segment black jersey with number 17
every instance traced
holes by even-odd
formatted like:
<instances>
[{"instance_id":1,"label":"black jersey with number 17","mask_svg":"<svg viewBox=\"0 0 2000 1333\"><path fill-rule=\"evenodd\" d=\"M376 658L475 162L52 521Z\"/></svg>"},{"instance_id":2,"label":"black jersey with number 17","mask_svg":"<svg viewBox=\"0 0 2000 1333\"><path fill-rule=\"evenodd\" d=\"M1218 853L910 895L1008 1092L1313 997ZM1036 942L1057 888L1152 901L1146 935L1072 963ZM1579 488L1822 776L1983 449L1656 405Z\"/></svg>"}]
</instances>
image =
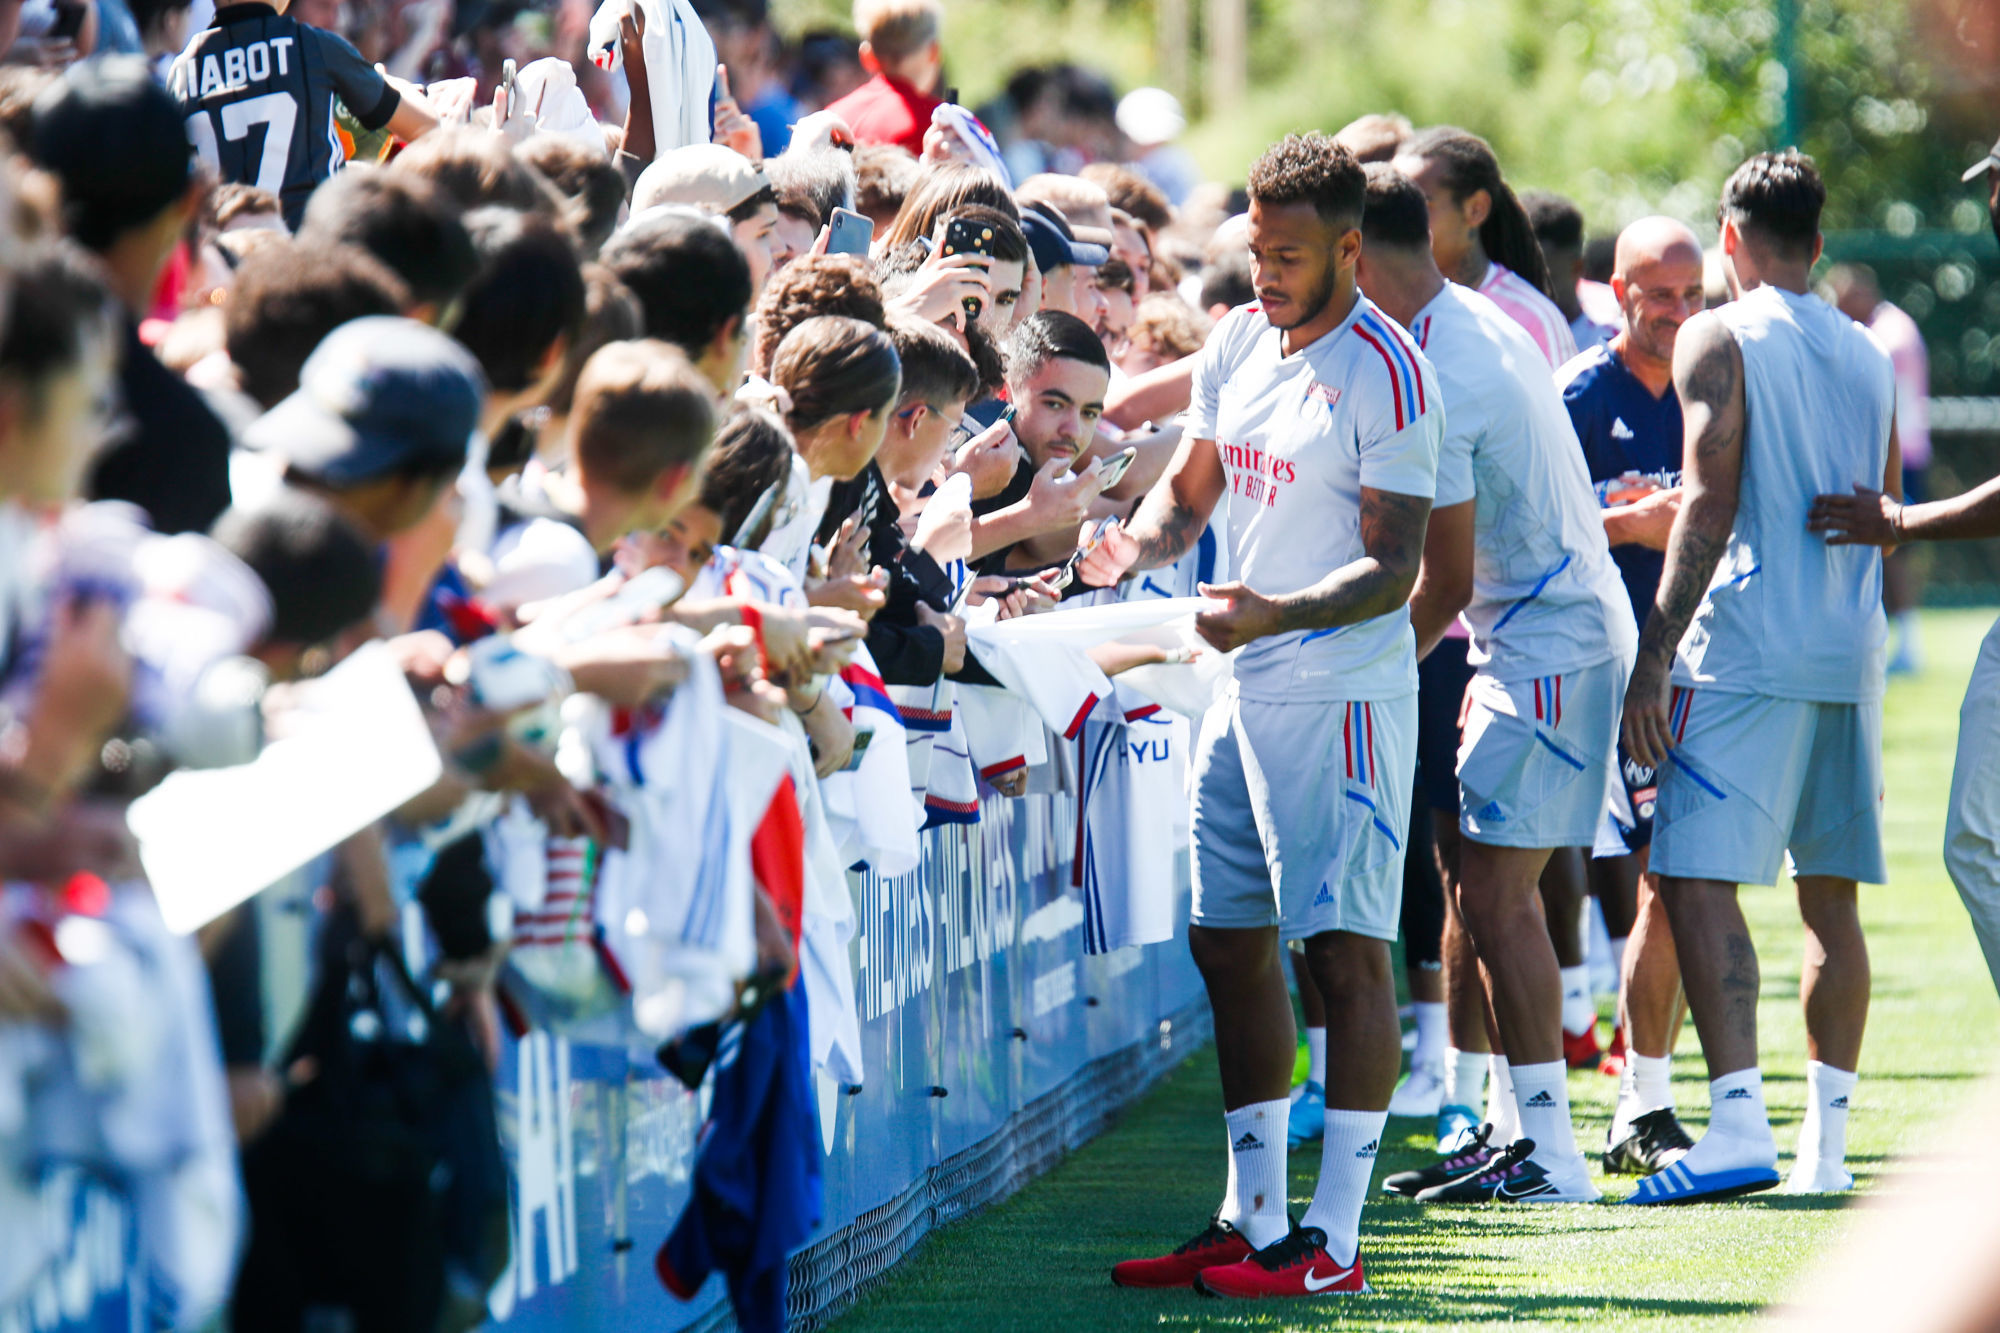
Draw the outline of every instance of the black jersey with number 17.
<instances>
[{"instance_id":1,"label":"black jersey with number 17","mask_svg":"<svg viewBox=\"0 0 2000 1333\"><path fill-rule=\"evenodd\" d=\"M299 22L260 2L219 7L211 26L194 37L172 67L167 83L186 116L189 140L225 181L253 185L279 196L288 222L295 228L313 189L344 164L345 154L335 124L336 97L361 125L373 131L387 124L400 104L400 96L351 44L338 35Z\"/></svg>"}]
</instances>

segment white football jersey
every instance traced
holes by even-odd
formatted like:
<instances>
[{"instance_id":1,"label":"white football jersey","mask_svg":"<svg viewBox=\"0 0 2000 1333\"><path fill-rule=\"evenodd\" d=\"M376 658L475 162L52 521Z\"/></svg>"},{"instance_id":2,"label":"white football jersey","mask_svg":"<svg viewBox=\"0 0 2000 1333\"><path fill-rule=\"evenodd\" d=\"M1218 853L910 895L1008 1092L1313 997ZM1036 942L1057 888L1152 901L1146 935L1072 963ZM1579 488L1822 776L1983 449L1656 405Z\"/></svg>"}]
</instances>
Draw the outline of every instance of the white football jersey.
<instances>
[{"instance_id":1,"label":"white football jersey","mask_svg":"<svg viewBox=\"0 0 2000 1333\"><path fill-rule=\"evenodd\" d=\"M1310 345L1286 356L1279 331L1254 304L1232 311L1217 325L1200 355L1185 423L1189 435L1214 441L1225 466L1229 566L1232 576L1267 596L1303 590L1365 554L1360 533L1360 491L1364 488L1432 498L1444 417L1433 369L1408 334L1359 294L1347 319ZM1416 692L1414 640L1405 606L1348 627L1272 635L1244 647L1234 669L1244 699L1278 702L1389 699Z\"/></svg>"},{"instance_id":2,"label":"white football jersey","mask_svg":"<svg viewBox=\"0 0 2000 1333\"><path fill-rule=\"evenodd\" d=\"M1449 282L1413 321L1413 331L1434 366L1447 403L1447 421L1440 453L1436 504L1440 508L1475 500L1474 594L1461 618L1473 634L1468 661L1503 683L1559 675L1614 659L1630 660L1637 646L1630 603L1604 535L1601 512L1572 422L1536 344L1497 304L1465 287Z\"/></svg>"}]
</instances>

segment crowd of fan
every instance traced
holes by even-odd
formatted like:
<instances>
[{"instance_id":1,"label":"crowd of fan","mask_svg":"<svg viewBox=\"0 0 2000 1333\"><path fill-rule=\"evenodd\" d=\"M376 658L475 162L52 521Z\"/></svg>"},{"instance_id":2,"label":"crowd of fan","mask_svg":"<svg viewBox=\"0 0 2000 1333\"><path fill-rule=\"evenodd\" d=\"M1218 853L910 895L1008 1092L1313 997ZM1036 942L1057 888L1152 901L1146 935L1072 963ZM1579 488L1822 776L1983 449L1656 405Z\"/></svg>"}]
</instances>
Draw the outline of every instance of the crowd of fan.
<instances>
[{"instance_id":1,"label":"crowd of fan","mask_svg":"<svg viewBox=\"0 0 2000 1333\"><path fill-rule=\"evenodd\" d=\"M817 33L784 50L758 4L615 3L599 13L298 4L289 18L333 31L335 109L323 173L241 169L204 120L202 32L274 15L88 0L82 16L30 0L0 82L0 121L11 135L0 218L0 881L0 1311L47 1281L50 1170L107 1174L133 1203L150 1302L163 1325L293 1326L313 1307L469 1327L506 1259L506 1197L490 1090L504 1026L579 1024L647 1045L698 1086L725 1030L857 1081L845 866L910 870L925 822L978 819L979 800L1061 788L1060 768L918 753L926 704L1002 680L968 648L968 625L1047 612L1082 589L1068 569L1094 523L1129 510L1171 458L1191 359L1215 315L1251 298L1239 220L1171 147L1180 112L1156 90L1120 105L1099 78L1067 65L1023 72L992 112L1003 138L943 93L938 8L929 0L864 0L858 42ZM314 685L364 658L392 663L420 705L443 775L296 871L315 923L310 999L297 1032L269 1033L257 904L234 906L185 939L165 928L124 812L174 771L246 764L315 707ZM380 1178L378 1042L397 1039L430 1081L398 1084L403 1129L425 1141ZM754 1263L689 1240L667 1285L727 1267L746 1327L782 1316ZM1177 659L1168 647L1099 651L1104 672ZM809 1106L783 1127L811 1173L820 1159ZM656 36L671 28L695 53L667 69Z\"/></svg>"}]
</instances>

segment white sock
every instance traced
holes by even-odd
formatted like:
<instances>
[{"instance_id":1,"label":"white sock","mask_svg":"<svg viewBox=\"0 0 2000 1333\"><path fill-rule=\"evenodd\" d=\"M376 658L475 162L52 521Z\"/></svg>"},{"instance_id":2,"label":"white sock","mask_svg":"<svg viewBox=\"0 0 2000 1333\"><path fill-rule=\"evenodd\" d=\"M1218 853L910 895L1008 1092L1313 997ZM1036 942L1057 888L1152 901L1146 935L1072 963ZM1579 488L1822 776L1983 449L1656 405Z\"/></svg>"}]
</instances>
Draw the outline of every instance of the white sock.
<instances>
[{"instance_id":1,"label":"white sock","mask_svg":"<svg viewBox=\"0 0 2000 1333\"><path fill-rule=\"evenodd\" d=\"M1327 1253L1338 1262L1351 1262L1358 1251L1358 1233L1363 1203L1367 1195L1387 1115L1385 1111L1327 1110L1321 1169L1310 1205L1301 1223L1325 1231Z\"/></svg>"},{"instance_id":2,"label":"white sock","mask_svg":"<svg viewBox=\"0 0 2000 1333\"><path fill-rule=\"evenodd\" d=\"M1428 1066L1434 1068L1442 1065L1448 1046L1448 1023L1447 1006L1443 1003L1419 1002L1413 1005L1417 1043L1411 1058L1411 1069Z\"/></svg>"},{"instance_id":3,"label":"white sock","mask_svg":"<svg viewBox=\"0 0 2000 1333\"><path fill-rule=\"evenodd\" d=\"M1250 1104L1225 1113L1230 1151L1230 1168L1225 1200L1218 1216L1242 1233L1254 1248L1262 1248L1282 1238L1290 1232L1286 1186L1287 1129L1290 1107L1288 1099Z\"/></svg>"},{"instance_id":4,"label":"white sock","mask_svg":"<svg viewBox=\"0 0 2000 1333\"><path fill-rule=\"evenodd\" d=\"M1539 1064L1511 1066L1509 1071L1519 1112L1520 1136L1535 1142L1534 1158L1553 1172L1567 1172L1581 1164L1571 1120L1567 1087L1567 1067L1562 1060Z\"/></svg>"},{"instance_id":5,"label":"white sock","mask_svg":"<svg viewBox=\"0 0 2000 1333\"><path fill-rule=\"evenodd\" d=\"M1448 1047L1444 1064L1446 1082L1442 1105L1472 1107L1483 1088L1489 1059L1485 1053L1461 1051L1454 1047Z\"/></svg>"},{"instance_id":6,"label":"white sock","mask_svg":"<svg viewBox=\"0 0 2000 1333\"><path fill-rule=\"evenodd\" d=\"M1309 1082L1319 1084L1323 1089L1326 1079L1326 1056L1327 1050L1326 1031L1325 1027L1306 1027L1305 1032L1309 1061L1307 1078Z\"/></svg>"},{"instance_id":7,"label":"white sock","mask_svg":"<svg viewBox=\"0 0 2000 1333\"><path fill-rule=\"evenodd\" d=\"M1592 999L1588 965L1580 965L1560 969L1562 992L1562 1024L1566 1033L1575 1034L1586 1032L1594 1028L1597 1013Z\"/></svg>"},{"instance_id":8,"label":"white sock","mask_svg":"<svg viewBox=\"0 0 2000 1333\"><path fill-rule=\"evenodd\" d=\"M1623 969L1623 960L1629 940L1628 937L1611 937L1609 941L1609 948L1611 956L1614 975L1622 985Z\"/></svg>"},{"instance_id":9,"label":"white sock","mask_svg":"<svg viewBox=\"0 0 2000 1333\"><path fill-rule=\"evenodd\" d=\"M1625 1137L1635 1119L1652 1110L1672 1106L1670 1083L1671 1057L1646 1057L1628 1052L1609 1137L1610 1142L1615 1143Z\"/></svg>"},{"instance_id":10,"label":"white sock","mask_svg":"<svg viewBox=\"0 0 2000 1333\"><path fill-rule=\"evenodd\" d=\"M1520 1136L1521 1127L1514 1097L1514 1085L1511 1078L1507 1057L1495 1054L1489 1057L1489 1080L1487 1090L1485 1120L1495 1127L1490 1141L1493 1146L1500 1147L1511 1143Z\"/></svg>"},{"instance_id":11,"label":"white sock","mask_svg":"<svg viewBox=\"0 0 2000 1333\"><path fill-rule=\"evenodd\" d=\"M1710 1081L1711 1112L1708 1130L1682 1162L1690 1172L1709 1173L1744 1168L1774 1168L1778 1154L1766 1111L1760 1071L1751 1067Z\"/></svg>"},{"instance_id":12,"label":"white sock","mask_svg":"<svg viewBox=\"0 0 2000 1333\"><path fill-rule=\"evenodd\" d=\"M1815 1060L1807 1063L1807 1094L1806 1111L1801 1126L1796 1156L1802 1160L1813 1158L1824 1165L1843 1166L1849 1105L1858 1077L1855 1072L1840 1070Z\"/></svg>"}]
</instances>

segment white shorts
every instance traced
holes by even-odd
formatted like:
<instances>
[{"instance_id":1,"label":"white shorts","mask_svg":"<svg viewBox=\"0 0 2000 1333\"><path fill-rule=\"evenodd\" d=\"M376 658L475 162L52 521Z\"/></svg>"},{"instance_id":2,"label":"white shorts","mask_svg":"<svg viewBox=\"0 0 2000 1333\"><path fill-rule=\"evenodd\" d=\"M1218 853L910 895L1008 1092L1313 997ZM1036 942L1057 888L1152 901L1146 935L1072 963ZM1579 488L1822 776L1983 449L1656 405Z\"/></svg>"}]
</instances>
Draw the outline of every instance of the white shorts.
<instances>
[{"instance_id":1,"label":"white shorts","mask_svg":"<svg viewBox=\"0 0 2000 1333\"><path fill-rule=\"evenodd\" d=\"M1661 772L1651 868L1656 874L1746 884L1775 885L1789 850L1794 875L1824 875L1877 884L1887 881L1882 832L1881 705L1820 702L1675 687L1669 717L1674 746Z\"/></svg>"},{"instance_id":2,"label":"white shorts","mask_svg":"<svg viewBox=\"0 0 2000 1333\"><path fill-rule=\"evenodd\" d=\"M1468 692L1468 714L1458 757L1462 832L1487 845L1526 848L1593 847L1617 776L1616 745L1629 664L1616 659L1565 674L1503 684L1482 673L1475 676Z\"/></svg>"},{"instance_id":3,"label":"white shorts","mask_svg":"<svg viewBox=\"0 0 2000 1333\"><path fill-rule=\"evenodd\" d=\"M1246 929L1277 925L1285 941L1340 930L1392 942L1399 930L1404 849L1414 781L1417 704L1415 695L1389 701L1272 703L1240 700L1232 687L1204 716L1195 750L1192 805L1192 923L1208 927Z\"/></svg>"}]
</instances>

